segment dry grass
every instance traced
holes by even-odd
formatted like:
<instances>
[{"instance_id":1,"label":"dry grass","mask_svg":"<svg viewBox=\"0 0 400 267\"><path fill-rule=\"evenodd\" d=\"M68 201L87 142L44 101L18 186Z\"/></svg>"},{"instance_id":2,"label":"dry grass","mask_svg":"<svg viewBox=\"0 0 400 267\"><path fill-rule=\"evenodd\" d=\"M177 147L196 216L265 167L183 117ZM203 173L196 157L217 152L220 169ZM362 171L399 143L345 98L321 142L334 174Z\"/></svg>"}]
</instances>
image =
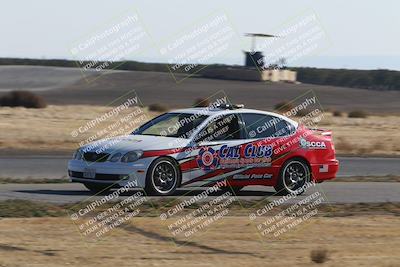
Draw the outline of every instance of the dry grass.
<instances>
[{"instance_id":1,"label":"dry grass","mask_svg":"<svg viewBox=\"0 0 400 267\"><path fill-rule=\"evenodd\" d=\"M3 149L14 149L44 151L70 151L79 147L79 143L86 140L96 134L101 137L105 137L107 134L97 134L138 109L134 108L126 109L119 114L91 128L86 132L73 137L71 133L80 127L85 126L88 122L109 112L113 108L100 106L77 106L49 106L44 109L38 110L22 108L10 108L4 107L0 108L0 133L1 131L0 146ZM135 128L147 120L143 117L140 117L144 114L147 118L155 117L158 113L148 111L143 109L144 112L130 119L132 125L123 122L123 126L128 125L126 129L120 126L107 132L111 133L121 129L123 133L129 133Z\"/></svg>"},{"instance_id":2,"label":"dry grass","mask_svg":"<svg viewBox=\"0 0 400 267\"><path fill-rule=\"evenodd\" d=\"M395 266L400 260L400 234L397 216L373 216L330 218L323 217L311 218L308 226L298 225L301 229L288 232L285 237L279 240L260 239L247 216L233 216L223 218L185 244L176 245L171 239L166 227L157 217L144 217L134 218L128 226L117 228L96 243L87 243L79 234L74 224L67 218L40 218L16 219L8 218L0 221L0 266L119 266L265 266L313 266L311 254L322 248L329 252L329 258L324 258L326 266ZM322 259L319 252L315 259Z\"/></svg>"},{"instance_id":3,"label":"dry grass","mask_svg":"<svg viewBox=\"0 0 400 267\"><path fill-rule=\"evenodd\" d=\"M389 175L385 176L361 176L341 177L337 177L334 179L330 181L332 182L400 182L400 176L394 175ZM1 178L0 180L1 182Z\"/></svg>"},{"instance_id":4,"label":"dry grass","mask_svg":"<svg viewBox=\"0 0 400 267\"><path fill-rule=\"evenodd\" d=\"M344 114L340 111L336 110L335 109L332 113L333 116L338 117L342 117L343 115Z\"/></svg>"},{"instance_id":5,"label":"dry grass","mask_svg":"<svg viewBox=\"0 0 400 267\"><path fill-rule=\"evenodd\" d=\"M277 111L281 112L285 112L289 111L294 108L293 104L289 101L284 101L280 102L275 105L274 104L274 109Z\"/></svg>"},{"instance_id":6,"label":"dry grass","mask_svg":"<svg viewBox=\"0 0 400 267\"><path fill-rule=\"evenodd\" d=\"M71 135L72 131L111 110L111 107L93 106L48 106L47 108L38 110L34 109L0 107L0 129L1 133L0 144L1 149L20 149L38 151L70 151L79 146L79 142L83 140L116 121L120 118L130 113L133 109L126 110L116 117L91 129L86 133L75 138ZM368 155L400 155L400 144L398 140L400 136L400 116L370 116L366 118L350 118L346 116L340 117L334 116L330 113L326 113L323 119L317 127L332 129L337 153L343 154ZM160 114L157 112L146 112L148 119ZM124 131L127 133L133 130L134 126L130 126Z\"/></svg>"},{"instance_id":7,"label":"dry grass","mask_svg":"<svg viewBox=\"0 0 400 267\"><path fill-rule=\"evenodd\" d=\"M43 97L37 95L31 92L27 91L12 91L0 97L0 106L2 106L15 107L20 106L28 108L45 108L47 105Z\"/></svg>"},{"instance_id":8,"label":"dry grass","mask_svg":"<svg viewBox=\"0 0 400 267\"><path fill-rule=\"evenodd\" d=\"M59 178L20 178L4 177L0 177L0 185L3 184L36 184L61 183L68 183L71 181L65 177Z\"/></svg>"},{"instance_id":9,"label":"dry grass","mask_svg":"<svg viewBox=\"0 0 400 267\"><path fill-rule=\"evenodd\" d=\"M211 103L211 101L207 98L197 98L194 102L194 107L208 107Z\"/></svg>"},{"instance_id":10,"label":"dry grass","mask_svg":"<svg viewBox=\"0 0 400 267\"><path fill-rule=\"evenodd\" d=\"M351 111L348 113L348 117L351 118L367 118L368 116L367 112L362 110L353 110L355 111Z\"/></svg>"},{"instance_id":11,"label":"dry grass","mask_svg":"<svg viewBox=\"0 0 400 267\"><path fill-rule=\"evenodd\" d=\"M397 141L400 136L400 116L389 115L387 116L368 116L368 118L359 118L337 117L325 112L323 120L319 123L318 127L325 128L333 130L333 137L337 153L345 154L364 155L400 155L400 143Z\"/></svg>"},{"instance_id":12,"label":"dry grass","mask_svg":"<svg viewBox=\"0 0 400 267\"><path fill-rule=\"evenodd\" d=\"M316 249L311 251L310 256L311 260L316 263L323 263L328 260L327 250L323 249Z\"/></svg>"},{"instance_id":13,"label":"dry grass","mask_svg":"<svg viewBox=\"0 0 400 267\"><path fill-rule=\"evenodd\" d=\"M166 112L169 108L165 105L158 103L153 103L148 106L149 111L160 112Z\"/></svg>"}]
</instances>

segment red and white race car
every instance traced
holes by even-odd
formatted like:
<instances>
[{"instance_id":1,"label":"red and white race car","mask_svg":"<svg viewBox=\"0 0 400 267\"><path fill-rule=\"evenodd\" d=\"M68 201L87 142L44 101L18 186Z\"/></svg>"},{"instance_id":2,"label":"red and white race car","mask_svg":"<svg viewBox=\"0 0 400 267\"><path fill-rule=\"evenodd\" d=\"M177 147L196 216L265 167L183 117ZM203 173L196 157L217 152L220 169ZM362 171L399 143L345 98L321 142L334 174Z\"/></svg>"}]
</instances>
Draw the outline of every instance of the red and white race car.
<instances>
[{"instance_id":1,"label":"red and white race car","mask_svg":"<svg viewBox=\"0 0 400 267\"><path fill-rule=\"evenodd\" d=\"M170 195L178 188L190 186L211 186L223 180L228 188L237 191L246 186L253 185L273 186L280 194L301 193L304 186L309 181L321 182L325 180L335 178L339 164L335 157L335 151L330 131L311 129L279 114L249 109L233 105L222 105L215 108L193 108L172 111L161 115L144 124L129 135L97 141L79 148L74 154L73 159L69 161L68 170L71 181L83 183L88 189L96 192L129 184L146 190L149 194Z\"/></svg>"}]
</instances>

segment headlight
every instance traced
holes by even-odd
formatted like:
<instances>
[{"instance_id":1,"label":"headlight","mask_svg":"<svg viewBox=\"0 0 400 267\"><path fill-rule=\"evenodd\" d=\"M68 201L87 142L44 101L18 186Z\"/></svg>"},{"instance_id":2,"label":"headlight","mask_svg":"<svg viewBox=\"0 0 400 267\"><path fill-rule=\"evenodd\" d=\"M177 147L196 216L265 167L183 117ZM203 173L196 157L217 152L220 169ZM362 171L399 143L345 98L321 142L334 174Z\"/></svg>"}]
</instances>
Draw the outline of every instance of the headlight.
<instances>
[{"instance_id":1,"label":"headlight","mask_svg":"<svg viewBox=\"0 0 400 267\"><path fill-rule=\"evenodd\" d=\"M139 150L134 150L136 151L131 151L127 153L121 158L121 162L132 162L136 161L143 155L143 151Z\"/></svg>"},{"instance_id":2,"label":"headlight","mask_svg":"<svg viewBox=\"0 0 400 267\"><path fill-rule=\"evenodd\" d=\"M80 149L76 150L73 154L73 159L77 160L81 160L82 158L82 151L81 153Z\"/></svg>"},{"instance_id":3,"label":"headlight","mask_svg":"<svg viewBox=\"0 0 400 267\"><path fill-rule=\"evenodd\" d=\"M113 155L109 160L111 162L115 162L119 161L122 156L122 155L121 153L117 153Z\"/></svg>"}]
</instances>

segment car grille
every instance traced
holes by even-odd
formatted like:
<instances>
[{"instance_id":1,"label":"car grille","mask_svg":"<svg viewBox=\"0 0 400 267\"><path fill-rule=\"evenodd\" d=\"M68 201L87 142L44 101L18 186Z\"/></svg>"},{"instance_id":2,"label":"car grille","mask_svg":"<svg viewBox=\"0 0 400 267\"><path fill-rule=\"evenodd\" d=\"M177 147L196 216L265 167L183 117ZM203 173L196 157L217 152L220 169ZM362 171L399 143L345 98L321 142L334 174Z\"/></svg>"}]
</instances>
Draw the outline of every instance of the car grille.
<instances>
[{"instance_id":1,"label":"car grille","mask_svg":"<svg viewBox=\"0 0 400 267\"><path fill-rule=\"evenodd\" d=\"M128 175L110 174L108 174L96 173L95 178L90 180L112 180L116 181L126 178L124 177L128 177ZM71 171L70 169L69 173L70 177L79 178L84 178L83 176L83 172Z\"/></svg>"},{"instance_id":2,"label":"car grille","mask_svg":"<svg viewBox=\"0 0 400 267\"><path fill-rule=\"evenodd\" d=\"M83 155L83 159L86 161L93 162L105 162L109 156L111 154L105 153L87 152L86 151Z\"/></svg>"}]
</instances>

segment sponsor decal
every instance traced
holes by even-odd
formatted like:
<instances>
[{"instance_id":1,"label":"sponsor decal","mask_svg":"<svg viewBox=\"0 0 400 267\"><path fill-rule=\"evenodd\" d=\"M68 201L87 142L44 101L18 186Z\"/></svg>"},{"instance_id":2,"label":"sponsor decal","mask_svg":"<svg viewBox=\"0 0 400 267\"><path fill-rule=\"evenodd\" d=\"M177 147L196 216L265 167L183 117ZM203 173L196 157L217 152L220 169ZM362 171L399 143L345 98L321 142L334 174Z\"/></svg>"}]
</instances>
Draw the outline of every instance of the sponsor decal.
<instances>
[{"instance_id":1,"label":"sponsor decal","mask_svg":"<svg viewBox=\"0 0 400 267\"><path fill-rule=\"evenodd\" d=\"M300 142L300 147L304 148L305 149L326 149L326 145L325 142L321 141L307 141L306 139L302 138L301 137L299 144Z\"/></svg>"},{"instance_id":2,"label":"sponsor decal","mask_svg":"<svg viewBox=\"0 0 400 267\"><path fill-rule=\"evenodd\" d=\"M239 174L233 175L233 179L239 180L240 179L268 179L272 178L272 174L265 173L263 174Z\"/></svg>"},{"instance_id":3,"label":"sponsor decal","mask_svg":"<svg viewBox=\"0 0 400 267\"><path fill-rule=\"evenodd\" d=\"M210 147L203 147L199 152L199 154L197 158L197 162L199 167L205 170L212 170L218 167L218 159L217 152L213 149Z\"/></svg>"},{"instance_id":4,"label":"sponsor decal","mask_svg":"<svg viewBox=\"0 0 400 267\"><path fill-rule=\"evenodd\" d=\"M268 145L258 145L250 143L248 144L231 147L227 145L221 146L219 150L215 150L210 147L206 147L201 149L197 158L197 162L199 167L203 169L214 169L218 167L223 168L237 168L249 166L251 167L258 166L269 166L271 162L271 158L273 151L272 146Z\"/></svg>"}]
</instances>

